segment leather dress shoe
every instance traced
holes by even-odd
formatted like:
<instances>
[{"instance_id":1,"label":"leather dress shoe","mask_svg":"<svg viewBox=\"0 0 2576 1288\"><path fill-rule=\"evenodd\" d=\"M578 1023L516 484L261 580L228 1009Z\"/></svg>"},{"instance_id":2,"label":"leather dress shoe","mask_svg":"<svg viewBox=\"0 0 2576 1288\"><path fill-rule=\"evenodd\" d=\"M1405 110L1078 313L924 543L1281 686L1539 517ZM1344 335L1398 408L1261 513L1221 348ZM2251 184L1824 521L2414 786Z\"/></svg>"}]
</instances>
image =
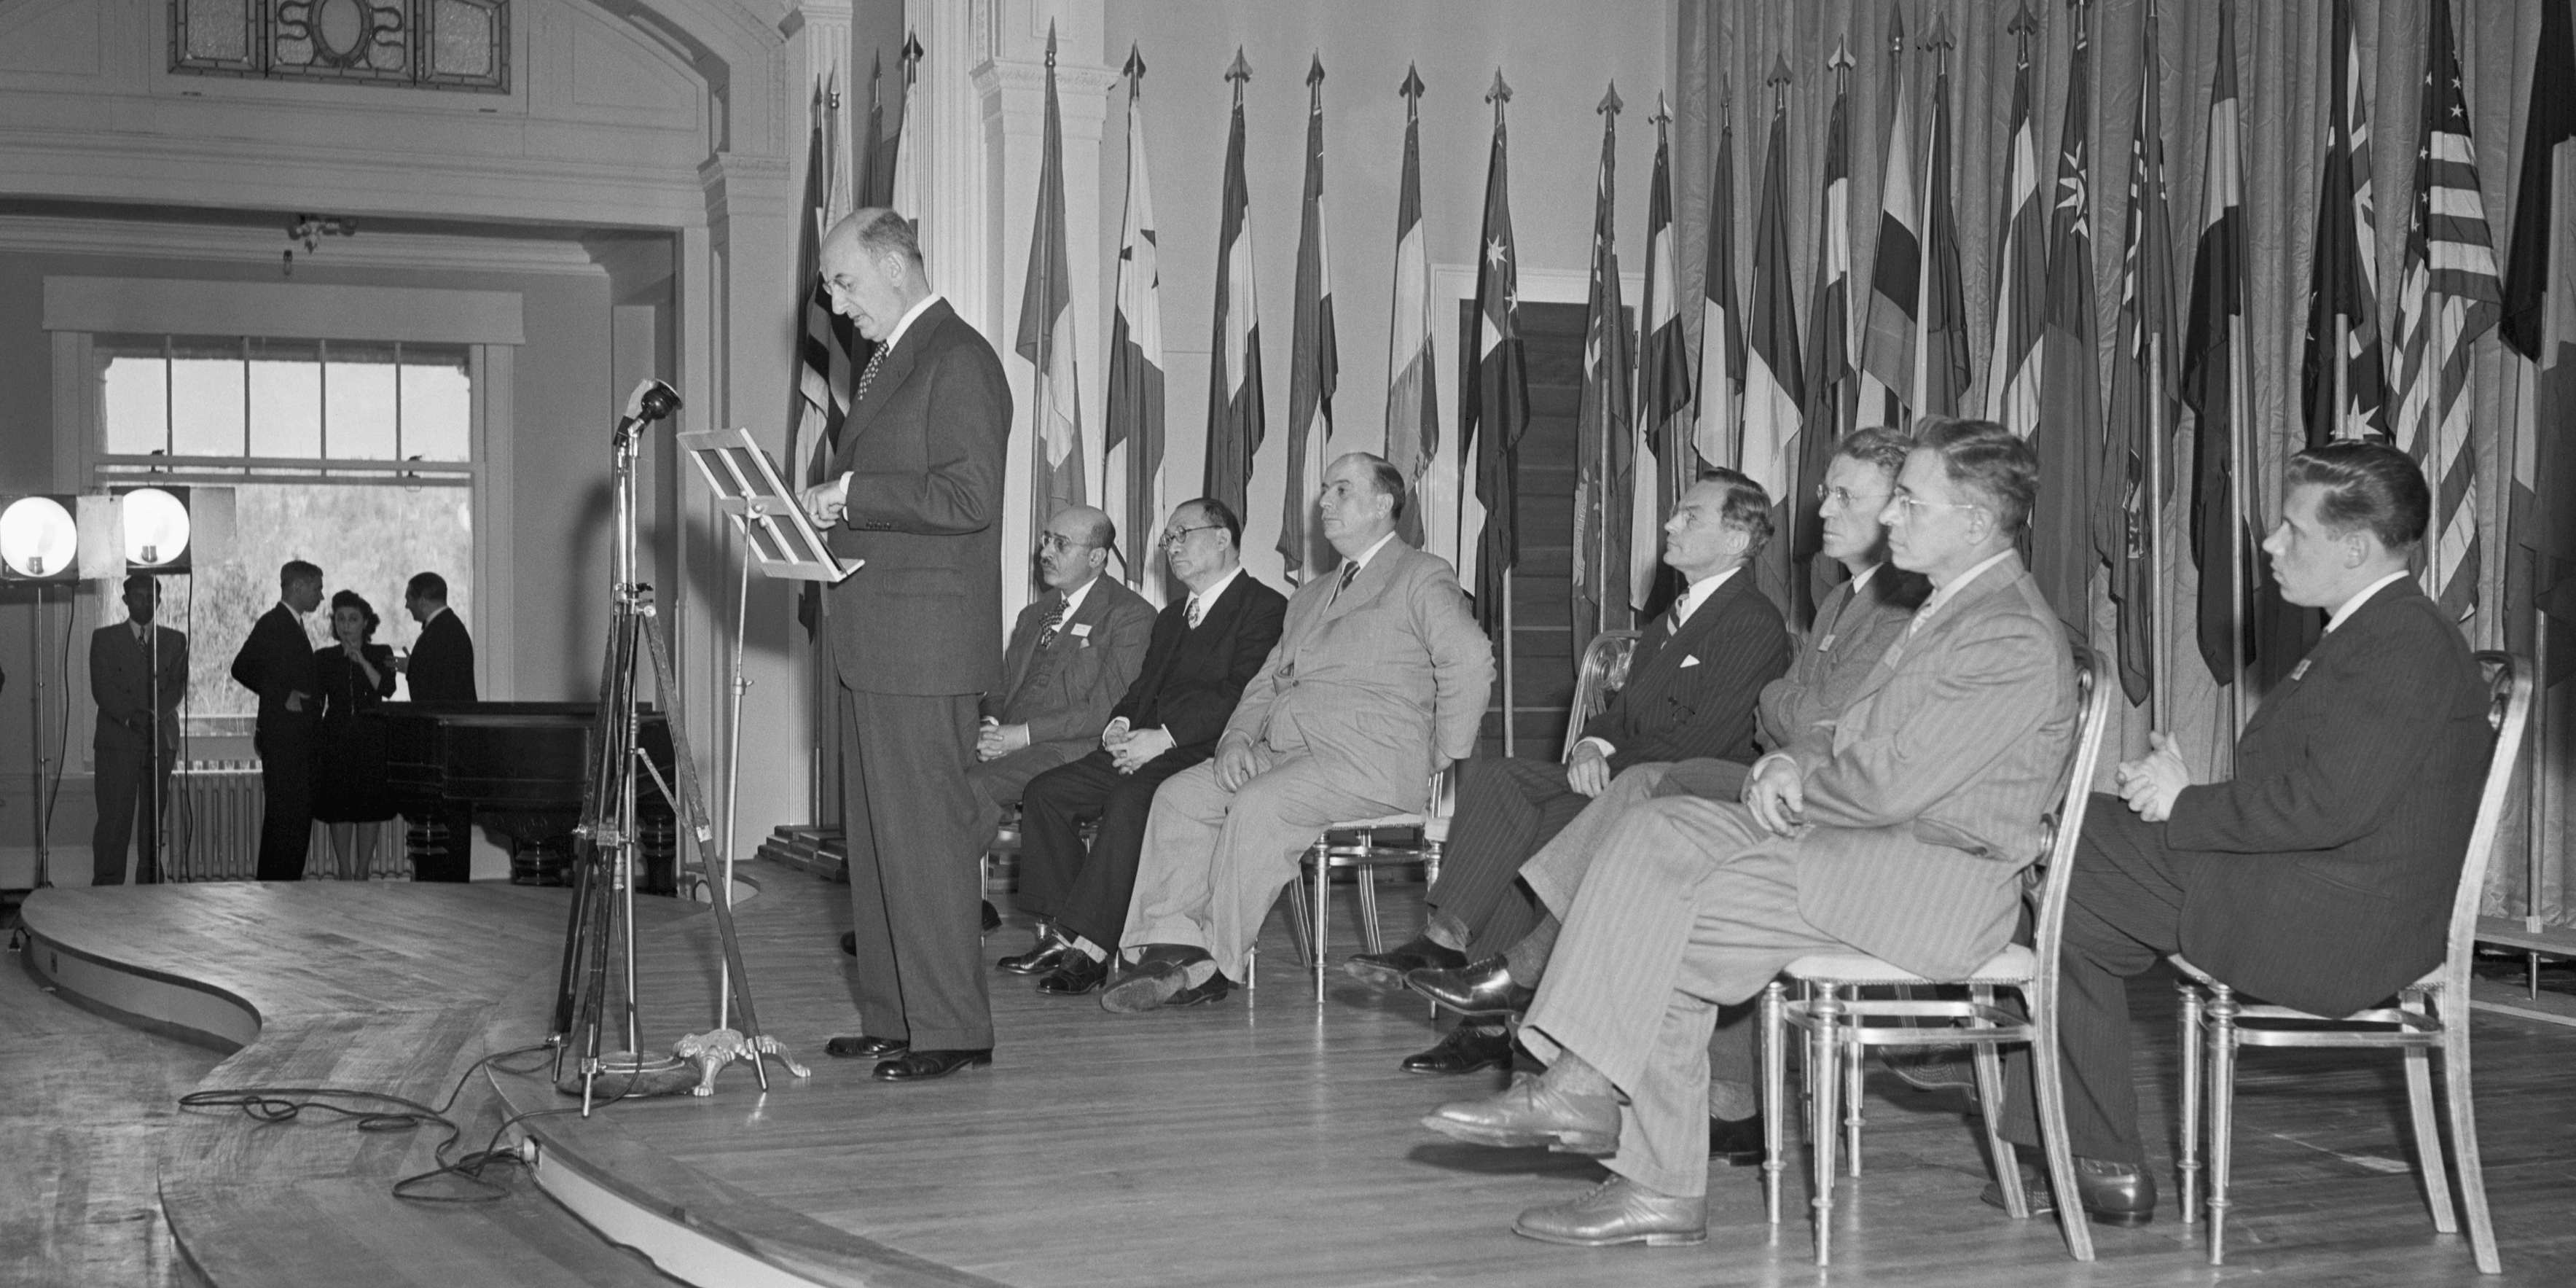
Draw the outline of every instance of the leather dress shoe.
<instances>
[{"instance_id":1,"label":"leather dress shoe","mask_svg":"<svg viewBox=\"0 0 2576 1288\"><path fill-rule=\"evenodd\" d=\"M1417 969L1449 970L1469 965L1465 954L1422 937L1417 938L1386 952L1356 954L1345 961L1345 969L1349 975L1382 992L1395 993L1404 991L1406 974Z\"/></svg>"},{"instance_id":2,"label":"leather dress shoe","mask_svg":"<svg viewBox=\"0 0 2576 1288\"><path fill-rule=\"evenodd\" d=\"M1037 981L1036 992L1057 996L1078 996L1100 989L1108 980L1109 968L1106 959L1096 961L1077 950L1067 953L1051 971Z\"/></svg>"},{"instance_id":3,"label":"leather dress shoe","mask_svg":"<svg viewBox=\"0 0 2576 1288\"><path fill-rule=\"evenodd\" d=\"M1001 928L1002 918L995 906L987 899L981 902L980 915L981 931L988 933Z\"/></svg>"},{"instance_id":4,"label":"leather dress shoe","mask_svg":"<svg viewBox=\"0 0 2576 1288\"><path fill-rule=\"evenodd\" d=\"M854 1035L832 1037L826 1042L825 1052L832 1057L884 1059L910 1050L908 1040L895 1040L869 1036Z\"/></svg>"},{"instance_id":5,"label":"leather dress shoe","mask_svg":"<svg viewBox=\"0 0 2576 1288\"><path fill-rule=\"evenodd\" d=\"M2141 1226L2152 1222L2157 1193L2153 1173L2142 1166L2078 1157L2074 1160L2079 1202L2093 1224L2123 1227ZM2034 1216L2049 1215L2056 1211L2055 1198L2044 1168L2025 1161L2020 1163L2025 1192ZM1988 1205L2003 1209L2005 1203L2000 1183L1990 1182L1979 1197Z\"/></svg>"},{"instance_id":6,"label":"leather dress shoe","mask_svg":"<svg viewBox=\"0 0 2576 1288\"><path fill-rule=\"evenodd\" d=\"M1149 948L1143 958L1108 986L1100 998L1103 1009L1114 1013L1135 1014L1160 1008L1188 988L1186 974L1190 961L1182 957L1177 949L1165 951Z\"/></svg>"},{"instance_id":7,"label":"leather dress shoe","mask_svg":"<svg viewBox=\"0 0 2576 1288\"><path fill-rule=\"evenodd\" d=\"M1458 1140L1500 1147L1545 1147L1553 1151L1605 1157L1617 1151L1621 1119L1617 1098L1609 1095L1570 1095L1549 1088L1540 1077L1517 1077L1504 1092L1484 1100L1454 1102L1421 1119L1423 1125Z\"/></svg>"},{"instance_id":8,"label":"leather dress shoe","mask_svg":"<svg viewBox=\"0 0 2576 1288\"><path fill-rule=\"evenodd\" d=\"M976 1050L937 1050L907 1051L876 1066L872 1074L876 1079L895 1082L927 1080L945 1076L962 1068L988 1066L992 1063L991 1048Z\"/></svg>"},{"instance_id":9,"label":"leather dress shoe","mask_svg":"<svg viewBox=\"0 0 2576 1288\"><path fill-rule=\"evenodd\" d=\"M1504 957L1495 956L1455 969L1421 969L1405 975L1406 987L1442 1006L1468 1017L1501 1017L1525 1012L1535 995L1535 989L1519 984L1510 976Z\"/></svg>"},{"instance_id":10,"label":"leather dress shoe","mask_svg":"<svg viewBox=\"0 0 2576 1288\"><path fill-rule=\"evenodd\" d=\"M1026 953L1002 958L997 961L997 968L1005 972L1023 976L1046 975L1065 963L1067 958L1083 956L1068 943L1059 939L1043 938Z\"/></svg>"},{"instance_id":11,"label":"leather dress shoe","mask_svg":"<svg viewBox=\"0 0 2576 1288\"><path fill-rule=\"evenodd\" d=\"M1760 1113L1740 1119L1727 1119L1711 1116L1709 1120L1709 1152L1711 1161L1730 1167L1748 1167L1761 1165L1765 1156L1763 1120Z\"/></svg>"},{"instance_id":12,"label":"leather dress shoe","mask_svg":"<svg viewBox=\"0 0 2576 1288\"><path fill-rule=\"evenodd\" d=\"M1509 1066L1512 1058L1512 1039L1508 1030L1502 1027L1470 1023L1460 1025L1434 1047L1404 1058L1400 1067L1407 1073L1434 1075L1459 1075Z\"/></svg>"},{"instance_id":13,"label":"leather dress shoe","mask_svg":"<svg viewBox=\"0 0 2576 1288\"><path fill-rule=\"evenodd\" d=\"M1232 989L1232 982L1220 972L1198 985L1184 988L1170 996L1163 1004L1167 1008L1187 1007L1219 1001L1229 995Z\"/></svg>"},{"instance_id":14,"label":"leather dress shoe","mask_svg":"<svg viewBox=\"0 0 2576 1288\"><path fill-rule=\"evenodd\" d=\"M856 947L856 938L854 932L843 932L839 939L840 950L844 955L855 957L857 952Z\"/></svg>"},{"instance_id":15,"label":"leather dress shoe","mask_svg":"<svg viewBox=\"0 0 2576 1288\"><path fill-rule=\"evenodd\" d=\"M1574 1202L1528 1209L1522 1212L1512 1228L1515 1234L1549 1243L1593 1247L1640 1243L1650 1246L1686 1246L1704 1243L1707 1235L1704 1195L1676 1196L1653 1191L1625 1177L1613 1176Z\"/></svg>"}]
</instances>

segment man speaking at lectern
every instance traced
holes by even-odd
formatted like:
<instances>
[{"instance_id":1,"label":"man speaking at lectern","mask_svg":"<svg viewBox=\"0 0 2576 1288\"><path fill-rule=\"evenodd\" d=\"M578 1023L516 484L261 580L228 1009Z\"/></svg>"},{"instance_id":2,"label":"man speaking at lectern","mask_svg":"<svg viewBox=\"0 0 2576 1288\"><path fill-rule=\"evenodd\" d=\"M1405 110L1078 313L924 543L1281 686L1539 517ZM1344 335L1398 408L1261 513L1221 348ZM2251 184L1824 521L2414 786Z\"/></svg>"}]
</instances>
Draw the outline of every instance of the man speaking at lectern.
<instances>
[{"instance_id":1,"label":"man speaking at lectern","mask_svg":"<svg viewBox=\"0 0 2576 1288\"><path fill-rule=\"evenodd\" d=\"M801 496L837 556L866 563L824 595L826 628L839 687L844 818L862 1036L833 1037L826 1048L833 1056L877 1059L877 1079L919 1081L990 1062L993 1038L980 943L979 804L965 771L975 760L979 694L1001 685L1000 493L1013 400L992 347L928 286L912 222L888 210L866 208L840 221L826 234L818 260L835 307L878 347L852 388L850 412L833 445L826 479Z\"/></svg>"}]
</instances>

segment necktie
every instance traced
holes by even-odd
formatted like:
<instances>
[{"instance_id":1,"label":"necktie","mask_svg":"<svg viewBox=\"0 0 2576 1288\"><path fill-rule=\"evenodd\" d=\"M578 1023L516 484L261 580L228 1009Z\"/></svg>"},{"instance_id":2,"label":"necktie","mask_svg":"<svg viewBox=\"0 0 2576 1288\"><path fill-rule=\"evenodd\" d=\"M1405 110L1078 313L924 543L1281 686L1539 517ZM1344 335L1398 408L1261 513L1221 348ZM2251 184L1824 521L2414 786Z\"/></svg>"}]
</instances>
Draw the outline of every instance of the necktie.
<instances>
[{"instance_id":1,"label":"necktie","mask_svg":"<svg viewBox=\"0 0 2576 1288\"><path fill-rule=\"evenodd\" d=\"M869 388L882 366L891 345L883 344L877 346L865 365L855 386L851 399L851 406L853 410L863 401Z\"/></svg>"},{"instance_id":2,"label":"necktie","mask_svg":"<svg viewBox=\"0 0 2576 1288\"><path fill-rule=\"evenodd\" d=\"M1351 585L1360 569L1360 565L1356 561L1344 563L1334 590L1327 606L1337 603L1339 595Z\"/></svg>"},{"instance_id":3,"label":"necktie","mask_svg":"<svg viewBox=\"0 0 2576 1288\"><path fill-rule=\"evenodd\" d=\"M1199 597L1194 594L1189 597L1185 609L1185 617L1188 627L1193 629L1200 624L1202 613L1202 605Z\"/></svg>"},{"instance_id":4,"label":"necktie","mask_svg":"<svg viewBox=\"0 0 2576 1288\"><path fill-rule=\"evenodd\" d=\"M1067 613L1066 603L1060 601L1045 622L1036 646L1036 651L1043 652L1055 639Z\"/></svg>"}]
</instances>

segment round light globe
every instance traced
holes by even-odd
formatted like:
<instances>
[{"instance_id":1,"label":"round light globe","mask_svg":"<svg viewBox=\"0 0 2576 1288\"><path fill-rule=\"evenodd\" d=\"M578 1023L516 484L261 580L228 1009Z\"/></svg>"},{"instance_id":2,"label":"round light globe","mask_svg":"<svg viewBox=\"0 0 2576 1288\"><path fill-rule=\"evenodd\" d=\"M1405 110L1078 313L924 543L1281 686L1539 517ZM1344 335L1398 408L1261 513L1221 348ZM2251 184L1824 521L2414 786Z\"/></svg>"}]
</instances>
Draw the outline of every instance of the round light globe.
<instances>
[{"instance_id":1,"label":"round light globe","mask_svg":"<svg viewBox=\"0 0 2576 1288\"><path fill-rule=\"evenodd\" d=\"M23 497L0 512L0 562L13 574L29 577L60 576L74 561L78 544L78 527L72 515L58 501L45 497Z\"/></svg>"},{"instance_id":2,"label":"round light globe","mask_svg":"<svg viewBox=\"0 0 2576 1288\"><path fill-rule=\"evenodd\" d=\"M166 566L175 562L187 551L191 529L188 508L172 494L159 488L140 488L120 496L126 560L130 564L146 567Z\"/></svg>"}]
</instances>

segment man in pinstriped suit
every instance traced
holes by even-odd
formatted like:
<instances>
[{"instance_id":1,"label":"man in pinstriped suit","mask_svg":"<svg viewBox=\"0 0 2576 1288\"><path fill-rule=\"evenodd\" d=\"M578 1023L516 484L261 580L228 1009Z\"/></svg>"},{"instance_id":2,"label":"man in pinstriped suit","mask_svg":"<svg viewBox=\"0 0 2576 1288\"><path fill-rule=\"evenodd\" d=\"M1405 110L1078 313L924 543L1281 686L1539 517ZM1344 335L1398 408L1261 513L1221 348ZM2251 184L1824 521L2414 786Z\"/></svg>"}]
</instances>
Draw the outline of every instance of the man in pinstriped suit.
<instances>
[{"instance_id":1,"label":"man in pinstriped suit","mask_svg":"<svg viewBox=\"0 0 2576 1288\"><path fill-rule=\"evenodd\" d=\"M1537 891L1566 924L1521 1036L1552 1067L1489 1100L1445 1105L1424 1124L1463 1141L1605 1155L1613 1177L1577 1201L1523 1211L1514 1231L1544 1241L1581 1245L1698 1243L1705 1239L1707 1044L1717 1007L1748 1001L1789 962L1808 953L1859 950L1935 978L1968 971L2007 943L2015 925L2022 872L2039 854L2042 814L2057 789L2077 717L2065 632L2013 549L2036 492L2037 460L2027 443L1992 422L1933 421L1921 434L1885 512L1894 562L1929 578L1933 594L1837 720L1756 763L1740 804L1674 797L1635 807L1608 836L1577 895L1544 883Z\"/></svg>"}]
</instances>

